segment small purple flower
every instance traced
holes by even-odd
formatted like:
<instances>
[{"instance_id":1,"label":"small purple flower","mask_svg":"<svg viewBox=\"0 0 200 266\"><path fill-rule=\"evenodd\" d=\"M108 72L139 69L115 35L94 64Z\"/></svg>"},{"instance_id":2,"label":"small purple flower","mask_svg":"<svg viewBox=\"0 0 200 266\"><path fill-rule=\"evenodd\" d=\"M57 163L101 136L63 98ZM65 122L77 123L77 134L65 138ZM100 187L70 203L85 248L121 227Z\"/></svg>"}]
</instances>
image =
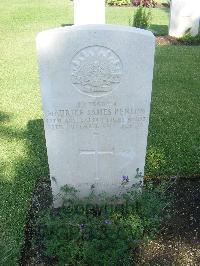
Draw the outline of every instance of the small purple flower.
<instances>
[{"instance_id":1,"label":"small purple flower","mask_svg":"<svg viewBox=\"0 0 200 266\"><path fill-rule=\"evenodd\" d=\"M122 177L122 181L125 182L129 182L129 177L124 175Z\"/></svg>"},{"instance_id":2,"label":"small purple flower","mask_svg":"<svg viewBox=\"0 0 200 266\"><path fill-rule=\"evenodd\" d=\"M110 220L105 220L104 223L106 224L110 224L108 225L112 224L112 221Z\"/></svg>"},{"instance_id":3,"label":"small purple flower","mask_svg":"<svg viewBox=\"0 0 200 266\"><path fill-rule=\"evenodd\" d=\"M85 227L85 225L84 224L80 224L79 226L82 231Z\"/></svg>"}]
</instances>

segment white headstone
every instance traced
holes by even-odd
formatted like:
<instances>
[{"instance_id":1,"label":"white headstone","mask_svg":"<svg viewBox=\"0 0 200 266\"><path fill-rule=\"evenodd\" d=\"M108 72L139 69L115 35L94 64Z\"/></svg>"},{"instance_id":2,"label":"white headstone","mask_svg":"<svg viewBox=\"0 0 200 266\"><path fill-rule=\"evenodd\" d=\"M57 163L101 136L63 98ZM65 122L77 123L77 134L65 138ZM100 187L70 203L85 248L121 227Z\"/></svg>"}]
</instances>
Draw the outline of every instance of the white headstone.
<instances>
[{"instance_id":1,"label":"white headstone","mask_svg":"<svg viewBox=\"0 0 200 266\"><path fill-rule=\"evenodd\" d=\"M170 23L169 28L169 35L171 36L178 37L182 37L189 30L190 33L195 36L199 33L200 10L200 0L172 0L171 5Z\"/></svg>"},{"instance_id":2,"label":"white headstone","mask_svg":"<svg viewBox=\"0 0 200 266\"><path fill-rule=\"evenodd\" d=\"M105 0L74 0L74 23L75 25L94 24L105 24Z\"/></svg>"},{"instance_id":3,"label":"white headstone","mask_svg":"<svg viewBox=\"0 0 200 266\"><path fill-rule=\"evenodd\" d=\"M127 187L133 185L137 186L143 182L142 177L136 177L136 169L143 174L145 161L153 72L155 38L151 32L131 27L108 25L89 25L85 26L76 26L54 29L40 33L37 38L37 44L44 115L45 132L53 194L58 194L61 187L67 184L76 188L80 191L80 196L87 196L93 186L97 192L105 191L111 194L117 193L122 188L121 184L128 178ZM54 203L56 208L61 203L58 198Z\"/></svg>"}]
</instances>

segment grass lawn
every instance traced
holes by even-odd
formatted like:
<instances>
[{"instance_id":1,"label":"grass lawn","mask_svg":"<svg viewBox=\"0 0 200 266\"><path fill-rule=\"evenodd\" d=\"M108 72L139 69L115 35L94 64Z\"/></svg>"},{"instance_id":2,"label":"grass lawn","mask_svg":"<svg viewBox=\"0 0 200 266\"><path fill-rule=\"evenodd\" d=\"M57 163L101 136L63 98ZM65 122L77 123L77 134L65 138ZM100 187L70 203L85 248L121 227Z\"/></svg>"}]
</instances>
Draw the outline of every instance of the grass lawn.
<instances>
[{"instance_id":1,"label":"grass lawn","mask_svg":"<svg viewBox=\"0 0 200 266\"><path fill-rule=\"evenodd\" d=\"M23 240L23 234L26 214L29 206L32 190L37 178L48 174L48 170L43 128L42 117L35 48L35 37L37 32L66 23L72 23L72 3L61 0L36 0L32 1L26 0L0 0L0 31L1 35L0 44L0 97L0 200L1 204L0 213L0 265L16 265L19 258L20 250ZM191 175L200 173L199 157L200 153L199 143L200 139L198 127L200 123L199 87L200 79L200 47L172 46L161 46L156 49L155 71L153 87L152 106L148 144L148 153L146 165L146 176L163 175ZM133 12L132 8L106 8L107 23L127 24ZM161 34L167 34L168 14L168 9L153 9L153 19L151 29Z\"/></svg>"},{"instance_id":2,"label":"grass lawn","mask_svg":"<svg viewBox=\"0 0 200 266\"><path fill-rule=\"evenodd\" d=\"M132 22L135 9L136 8L130 7L107 7L106 12L106 22L112 24L130 25L129 24L129 22ZM150 29L157 35L167 35L168 31L169 10L170 9L164 8L152 8L152 17Z\"/></svg>"}]
</instances>

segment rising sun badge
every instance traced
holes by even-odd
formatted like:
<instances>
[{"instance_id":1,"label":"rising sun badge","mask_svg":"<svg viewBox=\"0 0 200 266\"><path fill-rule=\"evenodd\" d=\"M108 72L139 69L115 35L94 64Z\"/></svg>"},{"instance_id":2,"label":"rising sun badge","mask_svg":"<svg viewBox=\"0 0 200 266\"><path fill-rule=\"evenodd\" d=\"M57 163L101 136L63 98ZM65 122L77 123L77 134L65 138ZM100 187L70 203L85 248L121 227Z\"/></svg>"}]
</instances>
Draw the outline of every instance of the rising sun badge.
<instances>
[{"instance_id":1,"label":"rising sun badge","mask_svg":"<svg viewBox=\"0 0 200 266\"><path fill-rule=\"evenodd\" d=\"M110 49L105 47L99 46L91 46L83 49L78 52L73 58L71 64L71 77L73 85L80 91L87 94L91 96L101 96L105 95L109 93L118 86L121 80L122 72L122 64L120 59L118 55Z\"/></svg>"}]
</instances>

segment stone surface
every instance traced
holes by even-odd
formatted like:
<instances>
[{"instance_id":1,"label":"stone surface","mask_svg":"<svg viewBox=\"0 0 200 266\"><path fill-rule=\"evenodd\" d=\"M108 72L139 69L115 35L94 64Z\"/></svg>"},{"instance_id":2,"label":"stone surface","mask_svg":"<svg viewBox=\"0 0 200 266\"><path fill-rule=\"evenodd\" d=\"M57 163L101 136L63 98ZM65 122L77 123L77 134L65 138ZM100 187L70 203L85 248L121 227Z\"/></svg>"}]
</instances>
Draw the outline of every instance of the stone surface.
<instances>
[{"instance_id":1,"label":"stone surface","mask_svg":"<svg viewBox=\"0 0 200 266\"><path fill-rule=\"evenodd\" d=\"M75 25L94 24L105 24L105 0L74 0L74 23Z\"/></svg>"},{"instance_id":2,"label":"stone surface","mask_svg":"<svg viewBox=\"0 0 200 266\"><path fill-rule=\"evenodd\" d=\"M60 192L60 188L66 184L74 186L80 191L80 196L88 195L92 188L97 192L105 191L111 194L119 193L121 189L132 185L139 186L142 182L142 177L144 170L151 96L153 69L155 38L151 32L130 27L109 25L89 25L85 26L76 26L54 29L40 33L37 38L37 45L44 116L45 133L52 186L54 196ZM61 203L59 197L55 201L55 208Z\"/></svg>"},{"instance_id":3,"label":"stone surface","mask_svg":"<svg viewBox=\"0 0 200 266\"><path fill-rule=\"evenodd\" d=\"M169 35L175 37L182 37L190 28L190 33L195 36L199 33L200 12L200 1L198 0L172 0L171 5L170 23L169 28Z\"/></svg>"}]
</instances>

